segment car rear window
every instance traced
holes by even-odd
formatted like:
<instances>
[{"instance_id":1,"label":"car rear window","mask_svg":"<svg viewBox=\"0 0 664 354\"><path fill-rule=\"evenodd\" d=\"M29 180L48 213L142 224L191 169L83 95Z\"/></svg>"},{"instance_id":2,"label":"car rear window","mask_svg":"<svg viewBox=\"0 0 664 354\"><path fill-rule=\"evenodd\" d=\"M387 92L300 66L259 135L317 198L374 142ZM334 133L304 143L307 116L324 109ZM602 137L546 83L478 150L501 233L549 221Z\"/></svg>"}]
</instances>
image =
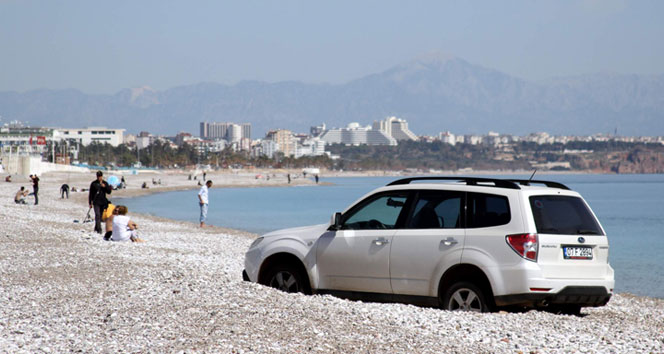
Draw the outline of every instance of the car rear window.
<instances>
[{"instance_id":1,"label":"car rear window","mask_svg":"<svg viewBox=\"0 0 664 354\"><path fill-rule=\"evenodd\" d=\"M468 210L467 208L468 223L467 228L475 228L490 227L508 224L511 219L510 207L508 199L504 196L480 193L468 193Z\"/></svg>"},{"instance_id":2,"label":"car rear window","mask_svg":"<svg viewBox=\"0 0 664 354\"><path fill-rule=\"evenodd\" d=\"M420 191L411 216L406 224L406 228L413 229L461 228L463 215L462 211L463 193L455 191Z\"/></svg>"},{"instance_id":3,"label":"car rear window","mask_svg":"<svg viewBox=\"0 0 664 354\"><path fill-rule=\"evenodd\" d=\"M546 195L542 196L532 196L529 198L532 211L538 233L576 235L604 235L597 221L587 206L581 198L570 196L559 196Z\"/></svg>"}]
</instances>

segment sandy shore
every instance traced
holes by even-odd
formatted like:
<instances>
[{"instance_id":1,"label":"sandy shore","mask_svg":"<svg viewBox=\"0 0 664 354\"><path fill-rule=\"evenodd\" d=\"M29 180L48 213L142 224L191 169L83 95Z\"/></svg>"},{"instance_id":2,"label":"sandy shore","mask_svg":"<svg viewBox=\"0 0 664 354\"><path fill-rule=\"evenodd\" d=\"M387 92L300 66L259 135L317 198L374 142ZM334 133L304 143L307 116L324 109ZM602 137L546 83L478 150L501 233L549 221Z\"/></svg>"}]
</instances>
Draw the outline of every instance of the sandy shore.
<instances>
[{"instance_id":1,"label":"sandy shore","mask_svg":"<svg viewBox=\"0 0 664 354\"><path fill-rule=\"evenodd\" d=\"M200 230L194 224L132 214L139 225L144 244L103 242L92 230L93 225L72 222L83 218L87 209L87 193L73 193L69 200L60 199L58 188L64 181L78 188L87 188L94 175L48 174L41 177L40 205L15 205L12 197L21 185L29 186L26 180L0 184L0 347L1 352L412 352L506 353L555 352L664 352L664 300L618 294L603 308L585 308L581 317L556 315L543 312L478 314L449 312L400 304L378 304L346 301L328 296L291 295L240 280L244 253L254 235L216 227ZM125 196L184 188L198 188L185 174L158 174L153 175L126 176L130 187L112 196ZM208 176L218 186L245 186L286 185L286 179L256 180L253 174L214 174ZM161 179L162 185L151 186L151 178ZM150 184L150 190L139 189L143 180ZM299 178L292 183L313 183Z\"/></svg>"}]
</instances>

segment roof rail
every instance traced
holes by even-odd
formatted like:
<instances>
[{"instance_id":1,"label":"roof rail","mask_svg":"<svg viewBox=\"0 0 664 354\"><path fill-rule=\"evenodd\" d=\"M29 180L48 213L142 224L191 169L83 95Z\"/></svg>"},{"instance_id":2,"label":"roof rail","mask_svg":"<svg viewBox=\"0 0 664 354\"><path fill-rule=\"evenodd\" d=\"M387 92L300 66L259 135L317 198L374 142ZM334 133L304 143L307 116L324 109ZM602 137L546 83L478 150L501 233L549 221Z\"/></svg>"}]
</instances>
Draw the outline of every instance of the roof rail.
<instances>
[{"instance_id":1,"label":"roof rail","mask_svg":"<svg viewBox=\"0 0 664 354\"><path fill-rule=\"evenodd\" d=\"M425 177L412 177L396 180L386 185L388 186L409 184L414 181L430 180L435 181L435 180L464 182L468 185L478 185L478 183L493 183L493 186L489 185L481 185L484 186L495 187L513 189L520 189L519 184L513 181L502 179L489 178L469 177L460 177L430 176Z\"/></svg>"},{"instance_id":2,"label":"roof rail","mask_svg":"<svg viewBox=\"0 0 664 354\"><path fill-rule=\"evenodd\" d=\"M511 179L510 181L520 184L520 185L529 186L532 184L543 184L548 187L553 188L557 188L566 190L570 190L570 188L563 184L558 182L539 180L527 180Z\"/></svg>"}]
</instances>

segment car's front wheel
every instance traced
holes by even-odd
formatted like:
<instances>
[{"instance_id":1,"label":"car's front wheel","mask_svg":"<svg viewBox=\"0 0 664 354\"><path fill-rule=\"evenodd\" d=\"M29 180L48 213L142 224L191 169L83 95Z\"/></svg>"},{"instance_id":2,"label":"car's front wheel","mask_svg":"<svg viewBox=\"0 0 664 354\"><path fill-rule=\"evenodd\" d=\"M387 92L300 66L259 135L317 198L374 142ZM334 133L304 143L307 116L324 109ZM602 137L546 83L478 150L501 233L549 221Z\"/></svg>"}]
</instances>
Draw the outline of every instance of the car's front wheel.
<instances>
[{"instance_id":1,"label":"car's front wheel","mask_svg":"<svg viewBox=\"0 0 664 354\"><path fill-rule=\"evenodd\" d=\"M304 277L296 267L288 265L278 265L269 270L264 279L265 279L264 285L272 287L288 293L295 293L299 292L304 293L308 292Z\"/></svg>"},{"instance_id":2,"label":"car's front wheel","mask_svg":"<svg viewBox=\"0 0 664 354\"><path fill-rule=\"evenodd\" d=\"M491 312L491 306L487 301L485 294L479 287L472 283L468 282L457 282L446 290L442 297L442 305L443 309L451 311Z\"/></svg>"}]
</instances>

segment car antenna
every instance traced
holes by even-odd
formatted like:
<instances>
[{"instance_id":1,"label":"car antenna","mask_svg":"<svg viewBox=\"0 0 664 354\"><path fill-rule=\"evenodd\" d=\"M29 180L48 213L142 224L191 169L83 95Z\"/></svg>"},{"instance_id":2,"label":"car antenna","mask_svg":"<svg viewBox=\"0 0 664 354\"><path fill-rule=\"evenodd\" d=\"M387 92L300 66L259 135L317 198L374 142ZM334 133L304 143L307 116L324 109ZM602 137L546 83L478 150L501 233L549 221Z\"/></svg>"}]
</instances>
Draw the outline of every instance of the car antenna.
<instances>
[{"instance_id":1,"label":"car antenna","mask_svg":"<svg viewBox=\"0 0 664 354\"><path fill-rule=\"evenodd\" d=\"M537 171L537 169L535 169L528 180L529 182L532 181L532 180L534 176Z\"/></svg>"}]
</instances>

